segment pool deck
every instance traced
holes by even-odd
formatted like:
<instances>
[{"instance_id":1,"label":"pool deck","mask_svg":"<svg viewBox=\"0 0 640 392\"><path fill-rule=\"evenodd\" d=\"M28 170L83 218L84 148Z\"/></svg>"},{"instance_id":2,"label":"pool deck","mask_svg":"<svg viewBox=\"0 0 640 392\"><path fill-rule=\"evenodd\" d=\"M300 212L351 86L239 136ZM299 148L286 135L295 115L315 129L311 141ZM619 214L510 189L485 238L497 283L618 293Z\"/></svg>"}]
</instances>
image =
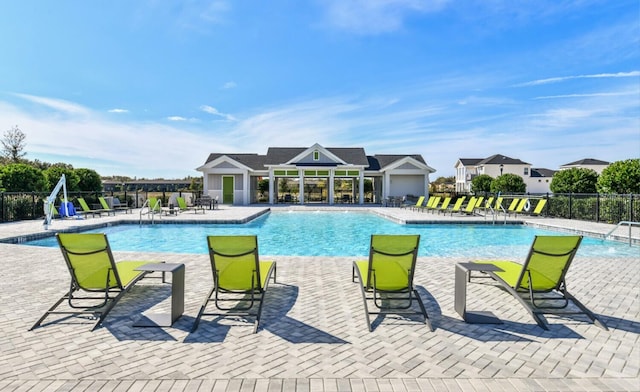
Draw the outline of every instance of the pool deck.
<instances>
[{"instance_id":1,"label":"pool deck","mask_svg":"<svg viewBox=\"0 0 640 392\"><path fill-rule=\"evenodd\" d=\"M58 249L0 243L0 258L3 262L0 290L0 391L468 391L640 391L640 249L638 258L576 258L566 279L571 292L608 324L609 332L597 327L582 315L548 316L550 331L541 330L512 296L488 283L469 285L467 303L469 309L491 311L503 321L503 325L465 324L454 310L454 264L470 260L447 257L420 257L414 279L436 331L432 332L418 320L388 316L375 319L373 332L367 332L360 291L351 280L351 257L272 257L278 262L277 283L269 285L260 331L254 335L250 324L240 320L205 317L195 333L189 332L201 303L212 285L208 255L115 252L116 259L149 259L186 264L185 312L172 328L133 328L141 312L168 310L171 286L150 278L140 282L116 305L102 327L91 333L91 319L50 317L51 322L33 331L27 330L69 287L68 273ZM158 220L165 223L196 222L245 222L270 210L366 209L399 222L486 222L485 217L436 214L397 208L297 206L291 207L222 207L218 210L165 216ZM0 224L0 241L19 242L59 231L76 230L141 220L138 210L130 214L82 219L57 220L45 231L41 220ZM519 216L506 220L603 238L615 225L559 219ZM613 235L618 241L628 242L629 229L621 226ZM640 242L640 228L630 231L634 244Z\"/></svg>"}]
</instances>

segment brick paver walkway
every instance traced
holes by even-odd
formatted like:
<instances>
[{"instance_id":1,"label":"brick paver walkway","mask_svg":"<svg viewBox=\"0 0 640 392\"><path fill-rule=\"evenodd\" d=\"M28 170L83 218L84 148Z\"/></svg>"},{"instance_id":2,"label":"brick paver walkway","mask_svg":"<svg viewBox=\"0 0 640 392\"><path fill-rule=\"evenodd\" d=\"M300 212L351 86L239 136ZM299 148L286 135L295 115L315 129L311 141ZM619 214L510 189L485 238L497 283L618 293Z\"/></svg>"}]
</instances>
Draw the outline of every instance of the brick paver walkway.
<instances>
[{"instance_id":1,"label":"brick paver walkway","mask_svg":"<svg viewBox=\"0 0 640 392\"><path fill-rule=\"evenodd\" d=\"M374 320L374 332L367 332L359 289L351 280L351 257L278 257L278 282L269 286L261 330L254 335L250 324L240 320L205 317L195 333L190 332L195 315L212 282L208 256L118 252L116 258L156 259L186 264L185 314L172 328L136 328L132 325L141 312L167 310L171 286L145 279L117 304L102 328L90 333L91 321L71 317L28 332L28 328L68 287L68 274L58 249L1 244L2 280L0 287L0 389L12 391L85 391L111 390L134 391L486 391L640 391L640 259L576 258L568 277L569 289L609 325L609 332L596 327L583 316L549 317L550 331L541 330L513 297L491 284L472 284L469 289L468 308L492 311L505 322L500 325L466 325L453 309L454 264L465 260L442 257L419 257L415 280L436 330L432 333L420 320L388 316ZM20 224L0 225L0 238L12 237L41 230L32 221ZM256 214L256 209L230 208L226 211L208 211L205 217L236 219ZM55 230L67 225L94 224L109 219L122 219L122 215L115 218L98 218L80 222L55 222ZM412 212L390 209L400 219ZM582 229L608 232L608 227Z\"/></svg>"}]
</instances>

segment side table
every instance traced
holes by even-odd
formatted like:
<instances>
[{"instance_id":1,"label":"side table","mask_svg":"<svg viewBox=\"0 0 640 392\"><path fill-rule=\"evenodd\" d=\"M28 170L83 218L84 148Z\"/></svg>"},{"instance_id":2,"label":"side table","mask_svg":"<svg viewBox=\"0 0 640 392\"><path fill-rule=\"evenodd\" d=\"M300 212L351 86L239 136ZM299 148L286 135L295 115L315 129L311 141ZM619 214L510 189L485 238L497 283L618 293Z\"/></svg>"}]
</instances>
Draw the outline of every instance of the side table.
<instances>
[{"instance_id":1,"label":"side table","mask_svg":"<svg viewBox=\"0 0 640 392\"><path fill-rule=\"evenodd\" d=\"M133 325L136 327L170 327L183 314L184 308L184 293L185 265L180 263L152 263L140 266L135 270L142 271L150 271L163 272L163 277L166 272L172 273L171 286L171 310L170 314L150 314L144 315Z\"/></svg>"},{"instance_id":2,"label":"side table","mask_svg":"<svg viewBox=\"0 0 640 392\"><path fill-rule=\"evenodd\" d=\"M503 270L496 266L490 264L472 263L457 263L455 270L455 289L454 304L456 312L468 323L485 324L500 324L503 322L489 311L467 311L466 307L467 285L471 271L488 272L498 272Z\"/></svg>"}]
</instances>

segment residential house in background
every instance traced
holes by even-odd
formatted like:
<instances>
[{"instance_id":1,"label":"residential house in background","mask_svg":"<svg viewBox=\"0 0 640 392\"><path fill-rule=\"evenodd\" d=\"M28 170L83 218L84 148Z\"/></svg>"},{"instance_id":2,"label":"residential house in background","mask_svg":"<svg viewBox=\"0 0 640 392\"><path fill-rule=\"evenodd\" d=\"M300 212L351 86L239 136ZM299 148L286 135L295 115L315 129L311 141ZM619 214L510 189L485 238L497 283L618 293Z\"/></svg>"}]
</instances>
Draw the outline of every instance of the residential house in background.
<instances>
[{"instance_id":1,"label":"residential house in background","mask_svg":"<svg viewBox=\"0 0 640 392\"><path fill-rule=\"evenodd\" d=\"M488 158L459 158L455 165L456 171L456 192L462 193L472 192L471 182L475 176L486 174L494 178L500 175L509 173L518 175L522 177L527 187L526 191L531 194L550 193L550 186L553 176L558 171L542 168L532 168L530 164L517 159L511 158L500 154L496 154ZM604 161L590 158L586 158L581 160L573 162L560 166L559 170L564 170L572 168L586 168L591 169L600 174L611 163Z\"/></svg>"},{"instance_id":2,"label":"residential house in background","mask_svg":"<svg viewBox=\"0 0 640 392\"><path fill-rule=\"evenodd\" d=\"M204 164L195 170L203 172L203 194L208 195L224 204L247 205L254 203L294 203L299 204L322 203L328 204L345 203L354 203L358 204L373 203L379 204L389 197L400 197L408 195L427 195L429 187L429 175L436 170L428 166L421 155L367 155L363 148L326 148L316 143L310 147L269 147L266 155L250 153L210 153ZM268 178L268 190L263 186Z\"/></svg>"},{"instance_id":3,"label":"residential house in background","mask_svg":"<svg viewBox=\"0 0 640 392\"><path fill-rule=\"evenodd\" d=\"M456 192L462 193L471 192L471 182L476 176L485 174L495 178L506 173L515 174L525 178L530 177L531 164L523 161L498 154L485 158L460 158L455 165L456 171Z\"/></svg>"},{"instance_id":4,"label":"residential house in background","mask_svg":"<svg viewBox=\"0 0 640 392\"><path fill-rule=\"evenodd\" d=\"M560 166L560 170L563 170L573 168L583 168L595 170L598 175L600 175L604 169L611 164L608 162L590 158L586 158L584 159L569 163Z\"/></svg>"}]
</instances>

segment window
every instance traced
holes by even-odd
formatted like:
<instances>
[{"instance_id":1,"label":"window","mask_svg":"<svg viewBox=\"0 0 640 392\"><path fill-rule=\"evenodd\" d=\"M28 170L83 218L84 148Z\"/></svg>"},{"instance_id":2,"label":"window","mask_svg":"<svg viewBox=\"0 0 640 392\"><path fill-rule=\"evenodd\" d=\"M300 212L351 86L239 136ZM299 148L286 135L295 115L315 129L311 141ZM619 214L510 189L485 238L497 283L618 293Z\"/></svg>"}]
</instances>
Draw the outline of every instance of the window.
<instances>
[{"instance_id":1,"label":"window","mask_svg":"<svg viewBox=\"0 0 640 392\"><path fill-rule=\"evenodd\" d=\"M524 175L529 175L529 168L525 167L524 170Z\"/></svg>"},{"instance_id":2,"label":"window","mask_svg":"<svg viewBox=\"0 0 640 392\"><path fill-rule=\"evenodd\" d=\"M320 156L319 151L315 150L313 153L313 159L314 161L318 161L320 158Z\"/></svg>"}]
</instances>

